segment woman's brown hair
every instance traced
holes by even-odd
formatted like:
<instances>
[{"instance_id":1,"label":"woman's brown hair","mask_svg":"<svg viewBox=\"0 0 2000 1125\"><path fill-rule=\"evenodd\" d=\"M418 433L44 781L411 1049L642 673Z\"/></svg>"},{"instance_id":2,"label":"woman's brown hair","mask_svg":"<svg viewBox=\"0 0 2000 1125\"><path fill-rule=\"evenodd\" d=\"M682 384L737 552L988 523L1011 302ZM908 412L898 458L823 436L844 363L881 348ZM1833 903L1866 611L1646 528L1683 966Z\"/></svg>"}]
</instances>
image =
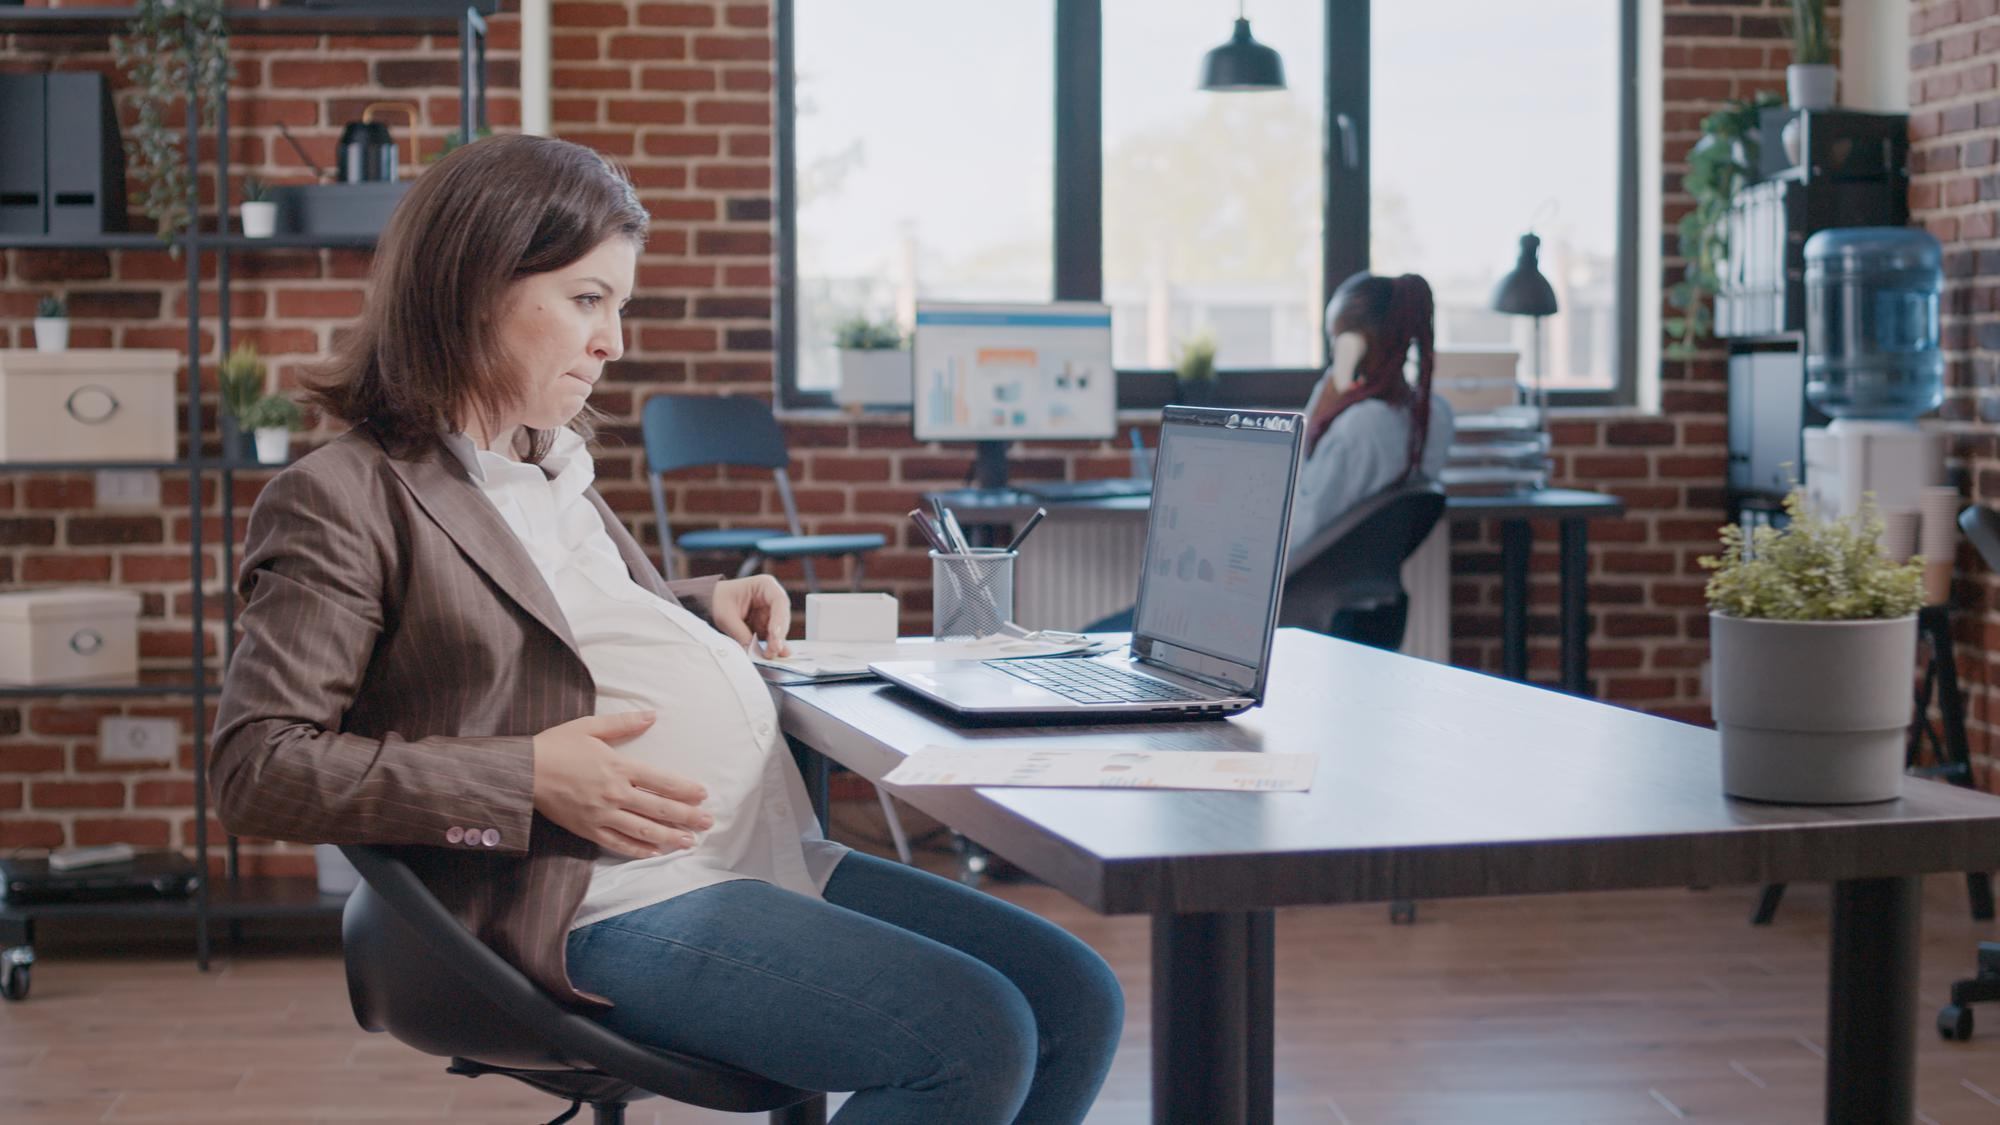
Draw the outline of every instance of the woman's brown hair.
<instances>
[{"instance_id":1,"label":"woman's brown hair","mask_svg":"<svg viewBox=\"0 0 2000 1125\"><path fill-rule=\"evenodd\" d=\"M1354 382L1339 394L1325 396L1307 422L1306 447L1309 454L1339 414L1363 400L1376 399L1409 409L1411 429L1404 479L1414 473L1421 462L1428 434L1434 354L1434 299L1428 283L1418 274L1406 274L1392 279L1363 273L1348 278L1335 292L1329 326L1329 337L1355 330L1367 338L1367 347L1357 366ZM1417 351L1417 379L1414 389L1404 371L1411 347Z\"/></svg>"},{"instance_id":2,"label":"woman's brown hair","mask_svg":"<svg viewBox=\"0 0 2000 1125\"><path fill-rule=\"evenodd\" d=\"M611 236L623 236L643 246L649 217L625 176L592 150L567 142L531 135L504 135L476 141L453 152L417 180L395 210L380 240L359 325L337 336L332 357L305 380L316 404L337 418L372 431L393 455L407 456L470 419L504 419L526 395L521 373L499 343L497 317L507 286L522 277L557 270L584 257ZM553 433L539 431L528 434L527 459L539 462L552 443ZM571 425L588 435L587 414Z\"/></svg>"}]
</instances>

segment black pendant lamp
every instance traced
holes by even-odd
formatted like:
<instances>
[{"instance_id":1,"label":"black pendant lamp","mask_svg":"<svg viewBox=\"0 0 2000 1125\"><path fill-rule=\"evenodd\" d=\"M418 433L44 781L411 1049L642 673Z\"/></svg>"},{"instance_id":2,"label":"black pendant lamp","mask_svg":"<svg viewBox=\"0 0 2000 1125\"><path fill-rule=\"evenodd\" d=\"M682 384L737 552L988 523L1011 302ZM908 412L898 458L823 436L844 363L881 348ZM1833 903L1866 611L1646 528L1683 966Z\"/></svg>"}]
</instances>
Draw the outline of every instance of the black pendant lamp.
<instances>
[{"instance_id":1,"label":"black pendant lamp","mask_svg":"<svg viewBox=\"0 0 2000 1125\"><path fill-rule=\"evenodd\" d=\"M1257 42L1252 35L1249 22L1242 14L1242 5L1239 1L1239 13L1231 40L1207 53L1203 63L1200 90L1226 92L1284 90L1285 84L1281 59L1274 49Z\"/></svg>"}]
</instances>

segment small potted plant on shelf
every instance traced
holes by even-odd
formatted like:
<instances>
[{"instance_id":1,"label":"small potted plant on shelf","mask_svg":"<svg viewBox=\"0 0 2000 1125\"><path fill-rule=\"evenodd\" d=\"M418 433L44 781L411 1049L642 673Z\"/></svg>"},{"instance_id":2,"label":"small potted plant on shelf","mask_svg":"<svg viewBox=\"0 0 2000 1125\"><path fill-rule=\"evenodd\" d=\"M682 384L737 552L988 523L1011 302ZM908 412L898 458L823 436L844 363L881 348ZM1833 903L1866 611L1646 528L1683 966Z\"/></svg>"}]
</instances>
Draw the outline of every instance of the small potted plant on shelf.
<instances>
[{"instance_id":1,"label":"small potted plant on shelf","mask_svg":"<svg viewBox=\"0 0 2000 1125\"><path fill-rule=\"evenodd\" d=\"M1812 511L1802 489L1794 488L1783 504L1790 521L1784 528L1722 528L1722 555L1699 560L1712 573L1705 592L1711 609L1712 711L1721 737L1723 790L1732 796L1787 803L1840 804L1890 800L1900 795L1915 666L1918 610L1923 602L1921 557L1897 565L1879 545L1883 526L1871 497L1852 519L1827 519Z\"/></svg>"},{"instance_id":2,"label":"small potted plant on shelf","mask_svg":"<svg viewBox=\"0 0 2000 1125\"><path fill-rule=\"evenodd\" d=\"M1791 108L1805 110L1829 108L1835 104L1838 70L1831 62L1832 42L1827 24L1824 0L1791 0L1791 16L1790 23L1793 45L1792 59L1786 70L1788 101Z\"/></svg>"},{"instance_id":3,"label":"small potted plant on shelf","mask_svg":"<svg viewBox=\"0 0 2000 1125\"><path fill-rule=\"evenodd\" d=\"M1180 344L1179 357L1175 367L1177 401L1190 405L1205 405L1215 402L1219 388L1216 369L1217 346L1212 333L1204 332Z\"/></svg>"},{"instance_id":4,"label":"small potted plant on shelf","mask_svg":"<svg viewBox=\"0 0 2000 1125\"><path fill-rule=\"evenodd\" d=\"M265 395L267 368L253 344L243 343L234 348L218 367L218 383L222 405L221 430L223 459L227 461L253 461L251 411Z\"/></svg>"},{"instance_id":5,"label":"small potted plant on shelf","mask_svg":"<svg viewBox=\"0 0 2000 1125\"><path fill-rule=\"evenodd\" d=\"M136 0L125 33L110 38L114 58L134 88L135 119L123 130L128 169L143 189L140 201L145 213L156 222L159 236L176 256L181 252L176 239L191 223L187 208L192 175L185 160L185 140L176 115L193 87L199 108L199 128L206 130L216 127L222 95L235 74L228 52L223 0Z\"/></svg>"},{"instance_id":6,"label":"small potted plant on shelf","mask_svg":"<svg viewBox=\"0 0 2000 1125\"><path fill-rule=\"evenodd\" d=\"M239 210L242 232L245 237L268 238L275 233L277 214L277 204L269 198L269 187L256 177L246 177L243 184L243 201Z\"/></svg>"},{"instance_id":7,"label":"small potted plant on shelf","mask_svg":"<svg viewBox=\"0 0 2000 1125\"><path fill-rule=\"evenodd\" d=\"M53 353L67 351L69 332L66 302L62 295L58 293L45 296L39 299L34 324L37 351Z\"/></svg>"},{"instance_id":8,"label":"small potted plant on shelf","mask_svg":"<svg viewBox=\"0 0 2000 1125\"><path fill-rule=\"evenodd\" d=\"M268 394L261 397L248 408L241 422L242 427L254 433L257 463L268 465L281 465L288 462L290 454L289 446L291 434L302 428L302 412L293 400L283 394Z\"/></svg>"},{"instance_id":9,"label":"small potted plant on shelf","mask_svg":"<svg viewBox=\"0 0 2000 1125\"><path fill-rule=\"evenodd\" d=\"M912 373L911 360L901 328L892 320L875 321L863 315L854 315L840 322L836 328L835 341L839 362L839 381L833 393L836 404L857 409L866 405L908 405L912 398Z\"/></svg>"}]
</instances>

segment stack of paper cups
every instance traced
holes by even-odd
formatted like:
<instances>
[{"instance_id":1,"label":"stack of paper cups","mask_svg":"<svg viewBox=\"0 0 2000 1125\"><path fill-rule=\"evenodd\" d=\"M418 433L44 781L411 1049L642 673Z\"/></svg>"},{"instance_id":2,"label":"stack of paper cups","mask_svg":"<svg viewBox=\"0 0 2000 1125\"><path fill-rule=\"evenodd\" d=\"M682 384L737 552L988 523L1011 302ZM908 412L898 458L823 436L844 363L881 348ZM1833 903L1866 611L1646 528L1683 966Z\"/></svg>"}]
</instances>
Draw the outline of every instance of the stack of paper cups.
<instances>
[{"instance_id":1,"label":"stack of paper cups","mask_svg":"<svg viewBox=\"0 0 2000 1125\"><path fill-rule=\"evenodd\" d=\"M1886 510L1882 514L1884 529L1881 546L1884 555L1894 564L1901 565L1917 552L1920 515L1917 509Z\"/></svg>"},{"instance_id":2,"label":"stack of paper cups","mask_svg":"<svg viewBox=\"0 0 2000 1125\"><path fill-rule=\"evenodd\" d=\"M1920 522L1918 550L1926 559L1924 582L1926 604L1941 604L1949 600L1953 565L1955 559L1959 530L1956 520L1962 501L1956 488L1951 486L1928 486L1919 495Z\"/></svg>"}]
</instances>

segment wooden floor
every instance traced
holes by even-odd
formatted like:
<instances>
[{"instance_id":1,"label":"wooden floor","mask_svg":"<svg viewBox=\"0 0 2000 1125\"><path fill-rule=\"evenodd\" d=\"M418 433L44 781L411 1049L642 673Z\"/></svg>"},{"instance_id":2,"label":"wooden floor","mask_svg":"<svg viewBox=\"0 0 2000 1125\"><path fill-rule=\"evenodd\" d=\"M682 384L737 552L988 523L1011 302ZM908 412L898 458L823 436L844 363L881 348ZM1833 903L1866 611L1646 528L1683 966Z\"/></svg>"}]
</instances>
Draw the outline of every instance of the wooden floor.
<instances>
[{"instance_id":1,"label":"wooden floor","mask_svg":"<svg viewBox=\"0 0 2000 1125\"><path fill-rule=\"evenodd\" d=\"M1755 895L1749 888L1425 903L1415 927L1391 926L1381 906L1283 910L1278 927L1278 1120L1342 1125L1672 1122L1678 1119L1775 1125L1821 1119L1827 889L1796 886L1770 929L1746 924ZM0 1121L21 1125L86 1122L546 1122L562 1105L499 1077L469 1081L443 1074L442 1063L354 1027L332 934L257 935L198 974L182 935L71 933L45 922L31 998L0 1008ZM1982 1030L1969 1045L1941 1042L1930 1022L1952 979L1970 974L1975 941L2000 931L1968 920L1962 880L1935 878L1927 885L1918 1121L1945 1125L2000 1125L2000 1005L1981 1011ZM1144 919L1093 917L1042 886L1001 885L996 892L1056 919L1105 953L1127 988L1130 1018L1115 1068L1091 1123L1133 1125L1148 1121L1148 937ZM631 1122L685 1123L747 1120L649 1101L634 1104Z\"/></svg>"}]
</instances>

